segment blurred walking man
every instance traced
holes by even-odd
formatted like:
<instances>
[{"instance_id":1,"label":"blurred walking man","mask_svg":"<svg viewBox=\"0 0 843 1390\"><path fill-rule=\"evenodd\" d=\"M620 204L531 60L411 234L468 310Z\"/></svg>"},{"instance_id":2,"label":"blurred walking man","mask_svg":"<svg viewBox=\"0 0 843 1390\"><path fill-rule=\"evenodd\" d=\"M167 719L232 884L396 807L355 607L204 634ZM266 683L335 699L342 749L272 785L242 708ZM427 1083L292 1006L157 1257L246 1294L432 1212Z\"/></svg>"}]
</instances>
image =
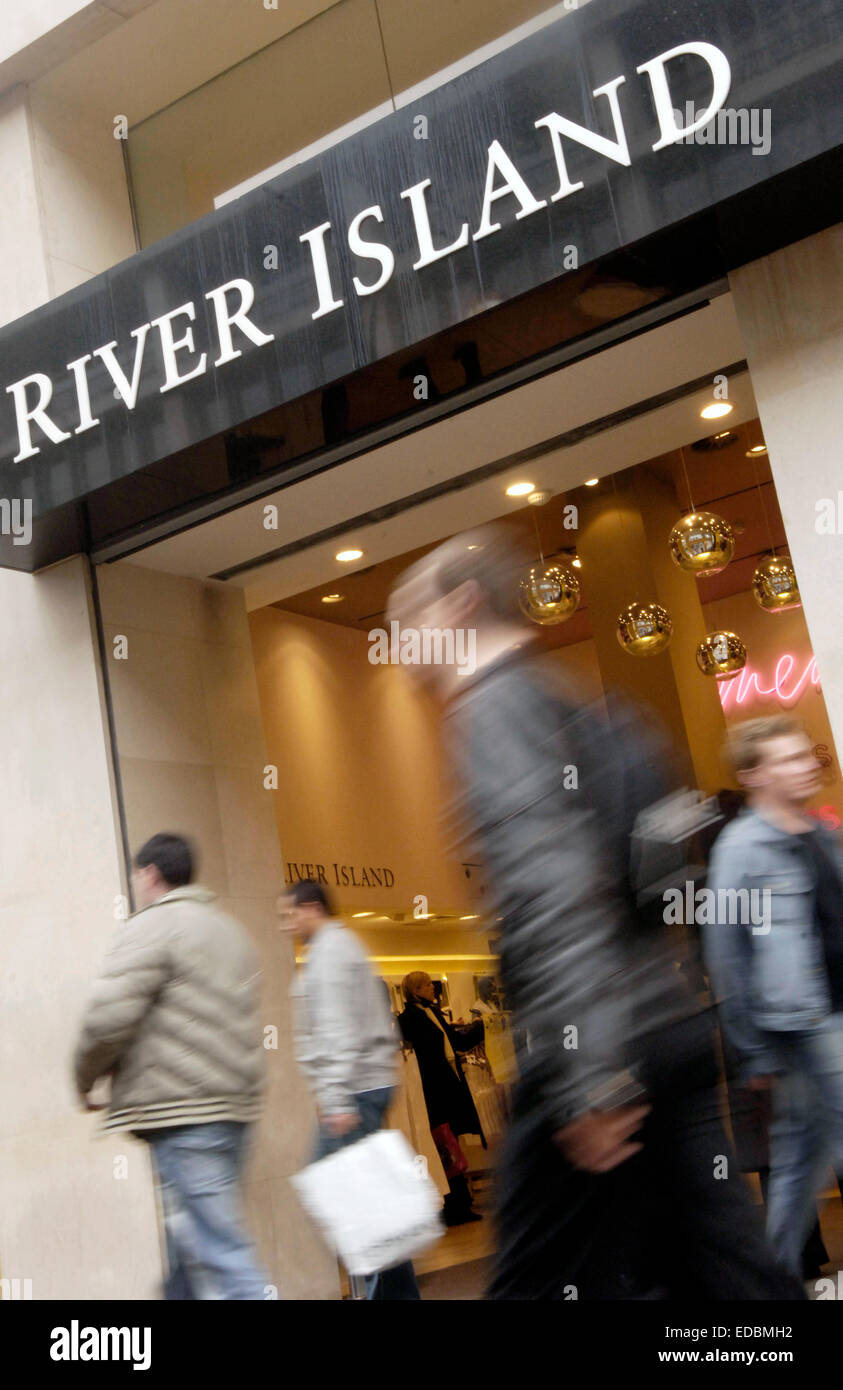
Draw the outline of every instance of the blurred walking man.
<instances>
[{"instance_id":1,"label":"blurred walking man","mask_svg":"<svg viewBox=\"0 0 843 1390\"><path fill-rule=\"evenodd\" d=\"M357 937L334 918L325 889L313 880L299 880L278 904L283 929L307 946L307 960L293 986L296 1059L309 1080L318 1109L319 1128L311 1161L316 1161L380 1129L397 1081L398 1042L385 989L373 973ZM411 1262L406 1262L366 1278L366 1295L369 1300L418 1300L420 1296Z\"/></svg>"},{"instance_id":2,"label":"blurred walking man","mask_svg":"<svg viewBox=\"0 0 843 1390\"><path fill-rule=\"evenodd\" d=\"M612 727L604 727L576 698L549 685L546 665L524 660L535 629L526 625L518 608L518 585L530 557L518 553L507 527L455 537L402 575L388 614L404 630L475 630L476 670L467 676L444 664L406 667L450 701L446 725L463 792L461 813L486 863L501 922L503 986L528 1042L520 1056L512 1126L500 1175L499 1247L492 1299L647 1298L754 1299L804 1297L800 1284L777 1267L741 1179L718 1181L717 1162L730 1152L720 1123L712 1019L684 987L664 940L664 917L645 928L636 915L630 864L631 788L644 807L664 794L644 787L659 784L649 729L611 698Z\"/></svg>"},{"instance_id":3,"label":"blurred walking man","mask_svg":"<svg viewBox=\"0 0 843 1390\"><path fill-rule=\"evenodd\" d=\"M726 749L735 773L748 792L748 804L717 838L708 879L719 907L717 924L704 927L707 964L721 1003L723 1028L739 1060L740 1077L751 1090L772 1090L773 1116L770 1133L770 1173L767 1200L769 1237L780 1258L798 1273L804 1244L814 1222L816 1190L830 1165L843 1173L843 849L834 835L801 809L819 790L819 770L808 736L794 719L781 715L743 722L733 730ZM754 908L750 924L727 916L728 893L744 893Z\"/></svg>"},{"instance_id":4,"label":"blurred walking man","mask_svg":"<svg viewBox=\"0 0 843 1390\"><path fill-rule=\"evenodd\" d=\"M179 836L159 833L136 854L132 885L140 910L119 929L84 1017L74 1059L76 1090L87 1109L100 1109L87 1098L98 1078L112 1076L104 1130L128 1130L149 1142L158 1176L169 1263L166 1299L263 1300L268 1286L242 1222L239 1193L250 1128L259 1115L262 1084L262 1049L258 1009L260 974L257 956L243 927L214 904L214 894L193 885L193 857L189 844Z\"/></svg>"}]
</instances>

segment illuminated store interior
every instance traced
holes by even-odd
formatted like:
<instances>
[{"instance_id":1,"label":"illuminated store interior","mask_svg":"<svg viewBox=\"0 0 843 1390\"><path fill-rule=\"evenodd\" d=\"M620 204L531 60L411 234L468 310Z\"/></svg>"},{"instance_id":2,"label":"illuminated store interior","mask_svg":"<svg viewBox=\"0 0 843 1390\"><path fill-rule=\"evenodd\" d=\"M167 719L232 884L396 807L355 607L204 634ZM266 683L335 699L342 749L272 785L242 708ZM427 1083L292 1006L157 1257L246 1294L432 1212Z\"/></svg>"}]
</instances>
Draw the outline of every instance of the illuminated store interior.
<instances>
[{"instance_id":1,"label":"illuminated store interior","mask_svg":"<svg viewBox=\"0 0 843 1390\"><path fill-rule=\"evenodd\" d=\"M832 827L840 826L843 789L799 595L787 587L787 542L758 419L730 428L726 412L716 423L701 419L687 445L605 478L592 477L558 495L542 491L542 462L499 482L501 518L534 545L537 565L558 566L579 588L563 621L533 624L542 661L559 665L590 699L600 700L607 685L648 703L672 737L686 784L710 795L735 784L719 760L725 729L738 720L786 708L804 721L823 768L823 789L811 811ZM426 546L371 566L364 552L353 561L336 560L336 578L251 613L251 633L269 760L280 771L275 807L287 881L318 876L333 893L339 911L365 942L378 971L393 986L411 969L423 969L445 983L454 1018L468 1014L479 977L493 968L495 922L487 900L482 865L460 860L442 817L449 796L435 705L408 680L400 666L369 663L370 634L383 627L388 593L398 574L432 547ZM710 562L718 572L682 570L671 555L668 536L685 515L720 517L733 549ZM638 656L619 641L619 619L633 604L658 606L671 632L645 636ZM733 633L746 650L727 677L702 672L696 652L710 634ZM767 585L764 608L752 588L758 572ZM765 565L776 556L772 591Z\"/></svg>"}]
</instances>

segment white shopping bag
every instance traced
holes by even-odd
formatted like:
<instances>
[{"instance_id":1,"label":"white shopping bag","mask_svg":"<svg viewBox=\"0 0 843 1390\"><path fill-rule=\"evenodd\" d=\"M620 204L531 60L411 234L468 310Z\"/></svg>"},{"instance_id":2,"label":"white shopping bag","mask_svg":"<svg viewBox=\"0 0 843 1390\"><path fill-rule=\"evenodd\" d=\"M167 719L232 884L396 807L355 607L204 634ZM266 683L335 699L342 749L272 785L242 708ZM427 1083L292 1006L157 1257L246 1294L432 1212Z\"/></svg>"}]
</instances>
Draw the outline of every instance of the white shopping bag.
<instances>
[{"instance_id":1,"label":"white shopping bag","mask_svg":"<svg viewBox=\"0 0 843 1390\"><path fill-rule=\"evenodd\" d=\"M291 1179L302 1203L352 1275L369 1275L412 1258L433 1245L444 1234L440 1215L441 1203L437 1189L400 1131L381 1130L312 1164Z\"/></svg>"}]
</instances>

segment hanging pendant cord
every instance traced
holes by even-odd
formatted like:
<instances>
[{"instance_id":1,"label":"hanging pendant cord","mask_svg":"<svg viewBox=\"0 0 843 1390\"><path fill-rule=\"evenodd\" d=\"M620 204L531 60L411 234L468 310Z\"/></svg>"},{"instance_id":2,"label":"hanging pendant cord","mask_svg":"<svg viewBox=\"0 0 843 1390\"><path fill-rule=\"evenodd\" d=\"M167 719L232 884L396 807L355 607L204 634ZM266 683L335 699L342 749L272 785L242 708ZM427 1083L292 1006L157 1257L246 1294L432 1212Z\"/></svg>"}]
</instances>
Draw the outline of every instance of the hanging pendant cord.
<instances>
[{"instance_id":1,"label":"hanging pendant cord","mask_svg":"<svg viewBox=\"0 0 843 1390\"><path fill-rule=\"evenodd\" d=\"M378 0L375 0L374 7L383 56L388 85L390 90L390 98L392 103L393 111L397 110L395 98L395 93L390 70L386 44L384 36L380 12L378 5Z\"/></svg>"},{"instance_id":2,"label":"hanging pendant cord","mask_svg":"<svg viewBox=\"0 0 843 1390\"><path fill-rule=\"evenodd\" d=\"M537 541L541 563L544 567L544 558L537 515L536 514L536 508L532 508L533 512Z\"/></svg>"},{"instance_id":3,"label":"hanging pendant cord","mask_svg":"<svg viewBox=\"0 0 843 1390\"><path fill-rule=\"evenodd\" d=\"M616 481L616 476L613 472L612 477L612 485L621 538L622 546L625 540L626 532L625 524L623 516L623 509L619 503L619 496Z\"/></svg>"},{"instance_id":4,"label":"hanging pendant cord","mask_svg":"<svg viewBox=\"0 0 843 1390\"><path fill-rule=\"evenodd\" d=\"M680 446L680 451L682 466L689 500L690 510L692 513L696 511L690 485L689 477L687 469L684 450L684 446Z\"/></svg>"},{"instance_id":5,"label":"hanging pendant cord","mask_svg":"<svg viewBox=\"0 0 843 1390\"><path fill-rule=\"evenodd\" d=\"M752 461L755 484L759 497L762 513L767 531L772 554L776 558L776 549L773 539L772 531L767 511L763 497L763 491L761 487L757 469L755 456Z\"/></svg>"}]
</instances>

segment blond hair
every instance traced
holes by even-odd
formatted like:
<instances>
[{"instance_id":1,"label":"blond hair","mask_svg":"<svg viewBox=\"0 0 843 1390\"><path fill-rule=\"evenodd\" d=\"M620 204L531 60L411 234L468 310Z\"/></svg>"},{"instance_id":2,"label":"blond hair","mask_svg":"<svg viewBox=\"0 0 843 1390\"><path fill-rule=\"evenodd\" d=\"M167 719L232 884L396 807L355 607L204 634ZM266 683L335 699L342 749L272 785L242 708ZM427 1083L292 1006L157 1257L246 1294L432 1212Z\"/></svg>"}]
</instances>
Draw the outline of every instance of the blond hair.
<instances>
[{"instance_id":1,"label":"blond hair","mask_svg":"<svg viewBox=\"0 0 843 1390\"><path fill-rule=\"evenodd\" d=\"M724 756L735 773L751 770L758 766L763 756L762 745L774 739L805 733L804 727L794 718L786 713L744 721L730 730L724 748Z\"/></svg>"},{"instance_id":2,"label":"blond hair","mask_svg":"<svg viewBox=\"0 0 843 1390\"><path fill-rule=\"evenodd\" d=\"M413 971L406 975L402 981L402 989L405 997L408 1001L417 998L417 987L425 982L430 980L430 976L426 972L420 971Z\"/></svg>"}]
</instances>

